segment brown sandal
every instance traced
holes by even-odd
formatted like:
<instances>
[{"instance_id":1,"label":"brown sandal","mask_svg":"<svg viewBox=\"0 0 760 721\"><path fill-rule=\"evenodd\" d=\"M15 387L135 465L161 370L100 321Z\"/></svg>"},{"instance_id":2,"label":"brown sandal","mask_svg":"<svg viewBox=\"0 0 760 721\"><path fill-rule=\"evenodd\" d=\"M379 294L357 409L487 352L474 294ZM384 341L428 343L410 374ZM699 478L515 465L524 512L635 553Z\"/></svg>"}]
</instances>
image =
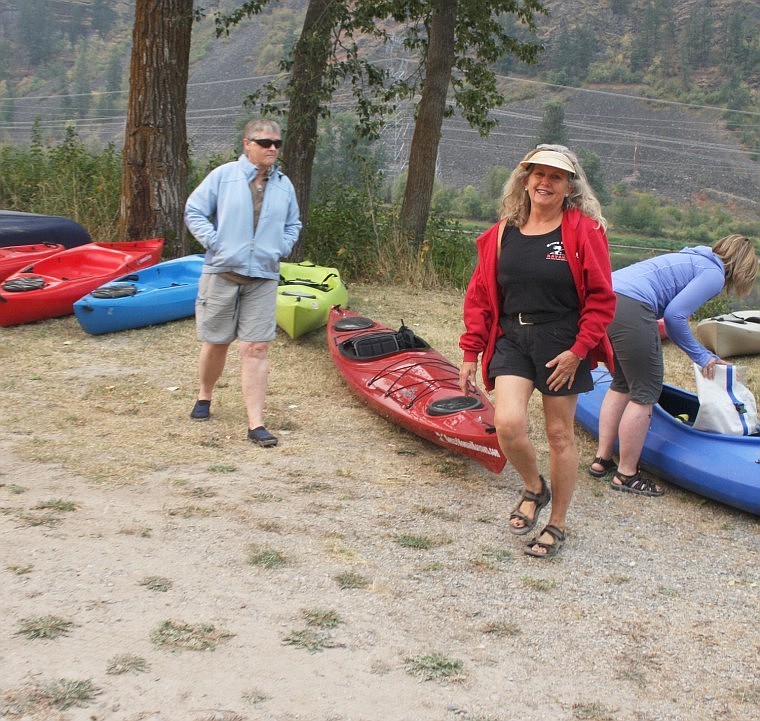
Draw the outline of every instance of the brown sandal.
<instances>
[{"instance_id":1,"label":"brown sandal","mask_svg":"<svg viewBox=\"0 0 760 721\"><path fill-rule=\"evenodd\" d=\"M536 557L547 558L556 556L564 543L566 537L564 532L556 526L549 524L533 539L526 545L525 554ZM543 534L547 534L553 539L552 543L542 542L538 540ZM535 545L544 550L544 552L534 550Z\"/></svg>"},{"instance_id":2,"label":"brown sandal","mask_svg":"<svg viewBox=\"0 0 760 721\"><path fill-rule=\"evenodd\" d=\"M599 456L594 458L588 469L588 474L595 478L601 478L614 471L617 470L617 465L613 459L605 459ZM600 471L593 468L594 465L599 465L604 469Z\"/></svg>"},{"instance_id":3,"label":"brown sandal","mask_svg":"<svg viewBox=\"0 0 760 721\"><path fill-rule=\"evenodd\" d=\"M524 535L530 532L536 525L541 510L548 504L551 499L551 494L549 489L543 476L539 476L541 481L542 487L541 492L537 494L528 490L524 490L517 504L512 511L509 518L509 529L512 534L517 535ZM521 505L526 502L530 502L535 504L535 509L532 519L519 510ZM512 519L517 519L522 520L525 525L521 527L517 527L511 524Z\"/></svg>"},{"instance_id":4,"label":"brown sandal","mask_svg":"<svg viewBox=\"0 0 760 721\"><path fill-rule=\"evenodd\" d=\"M660 496L664 494L664 490L660 488L652 481L641 476L639 472L629 476L623 474L618 471L610 483L610 487L614 490L652 497ZM619 483L614 482L619 480Z\"/></svg>"}]
</instances>

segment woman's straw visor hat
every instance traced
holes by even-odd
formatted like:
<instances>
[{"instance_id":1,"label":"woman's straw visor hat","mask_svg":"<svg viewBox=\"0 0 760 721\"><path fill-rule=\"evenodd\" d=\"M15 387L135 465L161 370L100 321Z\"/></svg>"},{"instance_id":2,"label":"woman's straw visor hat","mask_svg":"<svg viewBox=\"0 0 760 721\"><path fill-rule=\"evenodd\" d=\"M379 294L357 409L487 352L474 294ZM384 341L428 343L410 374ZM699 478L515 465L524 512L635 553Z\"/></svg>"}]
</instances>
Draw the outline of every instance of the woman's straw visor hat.
<instances>
[{"instance_id":1,"label":"woman's straw visor hat","mask_svg":"<svg viewBox=\"0 0 760 721\"><path fill-rule=\"evenodd\" d=\"M567 156L559 152L551 150L540 150L519 163L525 169L529 169L531 165L538 164L546 165L564 170L572 174L576 172L572 162Z\"/></svg>"}]
</instances>

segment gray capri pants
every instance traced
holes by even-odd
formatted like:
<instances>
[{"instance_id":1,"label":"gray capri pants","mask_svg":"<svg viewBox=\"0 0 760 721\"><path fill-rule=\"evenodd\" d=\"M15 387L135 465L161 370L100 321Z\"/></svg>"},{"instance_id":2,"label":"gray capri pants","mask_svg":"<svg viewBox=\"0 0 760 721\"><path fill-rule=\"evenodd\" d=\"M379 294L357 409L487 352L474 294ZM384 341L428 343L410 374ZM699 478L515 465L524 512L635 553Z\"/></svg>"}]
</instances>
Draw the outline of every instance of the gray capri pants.
<instances>
[{"instance_id":1,"label":"gray capri pants","mask_svg":"<svg viewBox=\"0 0 760 721\"><path fill-rule=\"evenodd\" d=\"M630 399L639 404L652 405L658 402L662 390L664 377L664 365L661 341L656 314L648 305L617 293L617 303L614 319L608 327L607 332L613 347L615 368L612 374L611 390L626 394L630 393Z\"/></svg>"},{"instance_id":2,"label":"gray capri pants","mask_svg":"<svg viewBox=\"0 0 760 721\"><path fill-rule=\"evenodd\" d=\"M276 336L276 304L278 280L264 279L256 279L252 282L238 283L227 279L218 274L203 273L200 278L198 294L195 305L197 338L201 341L216 344L228 344L236 339L245 342L272 342Z\"/></svg>"}]
</instances>

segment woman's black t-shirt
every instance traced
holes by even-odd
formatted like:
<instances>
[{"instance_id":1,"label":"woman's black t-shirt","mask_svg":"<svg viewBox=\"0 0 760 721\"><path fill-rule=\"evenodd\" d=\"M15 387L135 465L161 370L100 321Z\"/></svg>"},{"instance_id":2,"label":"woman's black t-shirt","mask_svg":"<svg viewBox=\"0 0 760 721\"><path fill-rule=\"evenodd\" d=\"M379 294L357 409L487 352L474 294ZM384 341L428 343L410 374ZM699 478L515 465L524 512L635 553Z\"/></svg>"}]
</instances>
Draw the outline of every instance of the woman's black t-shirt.
<instances>
[{"instance_id":1,"label":"woman's black t-shirt","mask_svg":"<svg viewBox=\"0 0 760 721\"><path fill-rule=\"evenodd\" d=\"M577 292L565 254L560 227L543 235L525 236L516 226L506 226L501 241L501 251L498 266L498 282L503 294L502 314L531 313L564 313L579 310Z\"/></svg>"}]
</instances>

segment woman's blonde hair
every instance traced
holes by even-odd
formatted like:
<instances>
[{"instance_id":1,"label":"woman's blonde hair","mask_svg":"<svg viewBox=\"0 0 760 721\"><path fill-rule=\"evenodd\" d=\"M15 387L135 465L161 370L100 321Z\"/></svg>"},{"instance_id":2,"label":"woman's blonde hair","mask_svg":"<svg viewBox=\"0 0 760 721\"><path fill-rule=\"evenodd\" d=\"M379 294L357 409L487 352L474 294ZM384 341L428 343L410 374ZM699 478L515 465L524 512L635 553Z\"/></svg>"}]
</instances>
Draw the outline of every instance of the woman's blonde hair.
<instances>
[{"instance_id":1,"label":"woman's blonde hair","mask_svg":"<svg viewBox=\"0 0 760 721\"><path fill-rule=\"evenodd\" d=\"M575 171L570 180L570 192L564 203L563 208L577 208L585 215L596 221L598 225L606 230L607 222L602 213L600 204L593 191L575 154L563 145L539 145L526 154L521 163L528 161L536 153L542 150L550 150L561 153L572 165ZM527 222L530 211L530 199L525 190L527 178L533 170L533 164L525 168L519 163L505 184L500 205L500 219L506 219L510 225L521 227Z\"/></svg>"},{"instance_id":2,"label":"woman's blonde hair","mask_svg":"<svg viewBox=\"0 0 760 721\"><path fill-rule=\"evenodd\" d=\"M718 240L712 247L712 251L723 261L725 276L725 292L737 296L747 296L752 290L758 274L758 259L756 247L748 237L738 234L732 234Z\"/></svg>"}]
</instances>

